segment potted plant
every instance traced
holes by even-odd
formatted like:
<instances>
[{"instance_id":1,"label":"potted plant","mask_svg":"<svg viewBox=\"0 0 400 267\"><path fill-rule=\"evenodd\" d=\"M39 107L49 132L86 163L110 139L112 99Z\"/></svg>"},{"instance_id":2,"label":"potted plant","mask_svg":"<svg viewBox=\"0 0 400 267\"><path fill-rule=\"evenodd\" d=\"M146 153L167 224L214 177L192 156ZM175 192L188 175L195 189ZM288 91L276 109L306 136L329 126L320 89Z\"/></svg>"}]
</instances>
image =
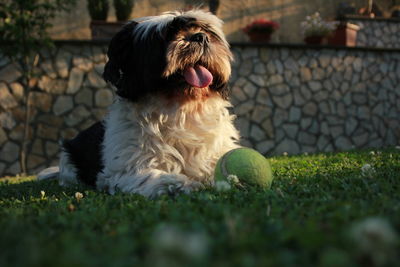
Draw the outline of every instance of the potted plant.
<instances>
[{"instance_id":1,"label":"potted plant","mask_svg":"<svg viewBox=\"0 0 400 267\"><path fill-rule=\"evenodd\" d=\"M341 46L356 46L357 33L360 29L359 25L353 24L348 22L348 16L352 16L356 15L356 10L354 6L350 4L346 3L340 3L337 11L336 18L339 22L339 23L334 31L331 36L328 37L328 44L332 45Z\"/></svg>"},{"instance_id":2,"label":"potted plant","mask_svg":"<svg viewBox=\"0 0 400 267\"><path fill-rule=\"evenodd\" d=\"M91 32L93 40L109 40L116 34L129 18L134 4L134 0L114 0L113 2L116 14L117 20L116 22L107 22L107 16L109 8L108 0L88 0L88 9L92 20L90 24Z\"/></svg>"},{"instance_id":3,"label":"potted plant","mask_svg":"<svg viewBox=\"0 0 400 267\"><path fill-rule=\"evenodd\" d=\"M301 23L302 33L304 37L304 41L308 44L322 44L325 40L335 29L338 23L336 22L328 22L324 21L318 12L317 12L312 15L306 17L306 20Z\"/></svg>"},{"instance_id":4,"label":"potted plant","mask_svg":"<svg viewBox=\"0 0 400 267\"><path fill-rule=\"evenodd\" d=\"M330 45L343 46L348 46L352 47L356 46L357 40L357 32L361 29L358 25L350 23L345 21L341 21L337 26L337 27L331 36L328 37L328 42Z\"/></svg>"},{"instance_id":5,"label":"potted plant","mask_svg":"<svg viewBox=\"0 0 400 267\"><path fill-rule=\"evenodd\" d=\"M220 1L218 0L209 0L209 4L208 2L209 7L209 11L215 15L217 15L218 10L220 5Z\"/></svg>"},{"instance_id":6,"label":"potted plant","mask_svg":"<svg viewBox=\"0 0 400 267\"><path fill-rule=\"evenodd\" d=\"M93 22L94 21L106 21L107 19L108 12L109 8L108 1L106 0L88 0L88 5L87 5L90 16Z\"/></svg>"},{"instance_id":7,"label":"potted plant","mask_svg":"<svg viewBox=\"0 0 400 267\"><path fill-rule=\"evenodd\" d=\"M400 18L400 6L397 7L392 9L391 17L394 18Z\"/></svg>"},{"instance_id":8,"label":"potted plant","mask_svg":"<svg viewBox=\"0 0 400 267\"><path fill-rule=\"evenodd\" d=\"M390 8L391 18L400 18L400 1L396 0L392 0L392 3Z\"/></svg>"},{"instance_id":9,"label":"potted plant","mask_svg":"<svg viewBox=\"0 0 400 267\"><path fill-rule=\"evenodd\" d=\"M106 37L105 32L107 32L107 22L106 22L108 14L109 7L108 2L107 0L87 0L87 6L91 19L90 26L92 39L96 40L99 39L105 39Z\"/></svg>"},{"instance_id":10,"label":"potted plant","mask_svg":"<svg viewBox=\"0 0 400 267\"><path fill-rule=\"evenodd\" d=\"M279 24L276 22L264 19L257 19L245 27L243 30L249 37L252 42L269 42L271 38L271 35L279 28Z\"/></svg>"},{"instance_id":11,"label":"potted plant","mask_svg":"<svg viewBox=\"0 0 400 267\"><path fill-rule=\"evenodd\" d=\"M116 14L117 20L117 21L124 22L128 20L132 11L134 4L134 0L114 0L113 2Z\"/></svg>"}]
</instances>

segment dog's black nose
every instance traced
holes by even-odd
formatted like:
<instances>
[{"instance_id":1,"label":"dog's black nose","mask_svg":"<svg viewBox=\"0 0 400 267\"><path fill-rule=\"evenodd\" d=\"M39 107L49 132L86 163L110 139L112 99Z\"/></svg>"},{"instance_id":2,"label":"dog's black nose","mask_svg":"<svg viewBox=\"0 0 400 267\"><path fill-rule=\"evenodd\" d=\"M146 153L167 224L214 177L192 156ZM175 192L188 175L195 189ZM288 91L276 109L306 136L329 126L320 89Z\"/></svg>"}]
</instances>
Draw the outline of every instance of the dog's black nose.
<instances>
[{"instance_id":1,"label":"dog's black nose","mask_svg":"<svg viewBox=\"0 0 400 267\"><path fill-rule=\"evenodd\" d=\"M190 37L190 41L195 42L204 43L208 42L208 38L206 34L204 33L197 33L195 34L194 34Z\"/></svg>"}]
</instances>

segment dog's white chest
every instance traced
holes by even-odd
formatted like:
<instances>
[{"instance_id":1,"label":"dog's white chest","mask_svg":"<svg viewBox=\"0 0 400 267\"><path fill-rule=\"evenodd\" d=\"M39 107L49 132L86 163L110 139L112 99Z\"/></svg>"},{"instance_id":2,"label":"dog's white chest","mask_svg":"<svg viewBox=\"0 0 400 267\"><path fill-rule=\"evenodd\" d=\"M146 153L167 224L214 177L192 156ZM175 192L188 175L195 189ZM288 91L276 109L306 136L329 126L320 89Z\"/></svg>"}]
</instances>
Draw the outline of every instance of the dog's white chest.
<instances>
[{"instance_id":1,"label":"dog's white chest","mask_svg":"<svg viewBox=\"0 0 400 267\"><path fill-rule=\"evenodd\" d=\"M168 173L183 174L194 180L200 181L209 180L212 175L216 162L222 154L231 149L237 147L238 133L232 123L233 117L227 111L228 102L218 98L204 103L202 107L187 106L174 110L167 108L163 109L163 104L157 105L153 103L145 109L141 109L125 101L115 103L106 121L106 131L104 145L104 163L106 173L108 168L113 171L135 173L150 169L157 169ZM131 109L136 108L135 113Z\"/></svg>"}]
</instances>

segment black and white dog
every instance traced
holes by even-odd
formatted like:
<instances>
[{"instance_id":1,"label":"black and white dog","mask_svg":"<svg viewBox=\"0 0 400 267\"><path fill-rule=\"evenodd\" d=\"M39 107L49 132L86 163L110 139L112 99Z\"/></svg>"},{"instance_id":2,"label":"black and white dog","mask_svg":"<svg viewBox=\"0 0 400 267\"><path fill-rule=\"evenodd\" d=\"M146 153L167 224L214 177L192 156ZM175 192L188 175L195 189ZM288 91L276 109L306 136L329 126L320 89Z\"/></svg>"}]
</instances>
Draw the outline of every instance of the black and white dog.
<instances>
[{"instance_id":1,"label":"black and white dog","mask_svg":"<svg viewBox=\"0 0 400 267\"><path fill-rule=\"evenodd\" d=\"M222 21L210 13L198 10L183 12L170 12L158 16L141 18L130 22L112 39L108 51L108 60L103 75L104 79L115 87L117 96L104 120L83 131L74 139L63 143L59 168L58 172L44 172L39 179L57 175L62 185L80 182L95 186L98 190L106 190L112 194L116 191L136 193L149 197L155 197L161 194L186 193L201 187L213 184L213 173L216 162L225 152L238 147L239 135L233 124L234 116L229 114L228 109L231 105L227 100L227 85L231 70L230 64L232 56L222 30Z\"/></svg>"}]
</instances>

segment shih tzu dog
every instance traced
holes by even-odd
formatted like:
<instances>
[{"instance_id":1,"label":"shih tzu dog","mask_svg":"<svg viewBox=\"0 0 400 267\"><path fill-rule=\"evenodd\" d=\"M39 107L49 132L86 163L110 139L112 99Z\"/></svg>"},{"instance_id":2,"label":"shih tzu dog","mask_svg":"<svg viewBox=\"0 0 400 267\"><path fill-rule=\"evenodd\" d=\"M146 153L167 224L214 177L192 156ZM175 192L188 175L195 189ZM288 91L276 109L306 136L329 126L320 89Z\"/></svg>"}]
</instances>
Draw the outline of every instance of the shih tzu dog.
<instances>
[{"instance_id":1,"label":"shih tzu dog","mask_svg":"<svg viewBox=\"0 0 400 267\"><path fill-rule=\"evenodd\" d=\"M56 174L62 185L81 182L113 194L117 191L140 194L152 198L162 194L188 193L199 188L213 184L213 172L217 161L225 152L238 147L239 134L233 124L234 116L227 111L231 104L227 101L228 91L227 86L231 71L232 54L222 31L222 21L210 13L198 10L183 12L172 12L152 17L147 17L132 21L123 27L112 39L108 51L108 61L105 66L103 77L116 89L116 98L111 106L105 119L82 132L74 139L63 142L58 172L47 171L39 175L39 179L49 177Z\"/></svg>"}]
</instances>

